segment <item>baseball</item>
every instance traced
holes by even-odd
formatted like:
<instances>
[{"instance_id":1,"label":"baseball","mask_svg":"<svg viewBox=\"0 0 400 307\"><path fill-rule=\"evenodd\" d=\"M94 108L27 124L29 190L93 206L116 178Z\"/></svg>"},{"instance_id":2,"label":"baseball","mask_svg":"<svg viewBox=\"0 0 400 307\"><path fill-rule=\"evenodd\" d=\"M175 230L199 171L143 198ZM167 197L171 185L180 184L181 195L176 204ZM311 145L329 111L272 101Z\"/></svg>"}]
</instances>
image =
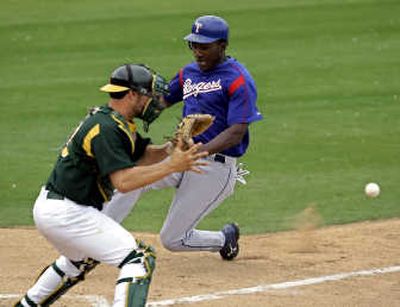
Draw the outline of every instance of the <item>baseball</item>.
<instances>
[{"instance_id":1,"label":"baseball","mask_svg":"<svg viewBox=\"0 0 400 307\"><path fill-rule=\"evenodd\" d=\"M365 194L369 197L373 198L377 197L380 193L380 188L378 184L374 183L368 183L365 187Z\"/></svg>"}]
</instances>

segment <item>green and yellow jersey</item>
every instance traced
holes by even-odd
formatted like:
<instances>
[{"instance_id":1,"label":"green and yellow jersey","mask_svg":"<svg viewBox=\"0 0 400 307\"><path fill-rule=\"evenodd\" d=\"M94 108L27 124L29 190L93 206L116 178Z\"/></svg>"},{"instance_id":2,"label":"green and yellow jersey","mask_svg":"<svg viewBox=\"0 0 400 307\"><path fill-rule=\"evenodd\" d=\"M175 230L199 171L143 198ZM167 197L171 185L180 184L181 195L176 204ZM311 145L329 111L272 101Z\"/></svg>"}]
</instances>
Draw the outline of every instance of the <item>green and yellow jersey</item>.
<instances>
[{"instance_id":1,"label":"green and yellow jersey","mask_svg":"<svg viewBox=\"0 0 400 307\"><path fill-rule=\"evenodd\" d=\"M127 121L118 113L107 106L94 108L75 130L67 141L58 158L46 185L47 189L54 191L80 204L92 206L101 210L104 202L109 201L113 193L113 187L110 181L109 175L118 170L134 166L138 156L137 152L143 153L145 148L134 148L138 146L145 147L149 142L136 142L133 135L136 129L135 123Z\"/></svg>"}]
</instances>

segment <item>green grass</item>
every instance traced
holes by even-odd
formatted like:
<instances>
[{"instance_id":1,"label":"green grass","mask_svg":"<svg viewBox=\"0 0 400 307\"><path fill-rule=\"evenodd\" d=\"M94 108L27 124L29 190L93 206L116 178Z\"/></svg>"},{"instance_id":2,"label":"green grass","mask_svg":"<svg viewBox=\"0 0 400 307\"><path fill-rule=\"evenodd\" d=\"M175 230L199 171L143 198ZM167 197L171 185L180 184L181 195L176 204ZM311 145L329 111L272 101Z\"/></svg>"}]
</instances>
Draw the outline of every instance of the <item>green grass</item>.
<instances>
[{"instance_id":1,"label":"green grass","mask_svg":"<svg viewBox=\"0 0 400 307\"><path fill-rule=\"evenodd\" d=\"M238 186L235 194L200 224L202 228L219 229L226 221L237 220L245 233L259 233L289 229L294 216L313 203L321 214L325 224L338 224L364 220L400 217L400 162L400 21L398 1L336 0L295 0L203 1L197 3L182 1L61 1L29 0L19 1L3 0L0 15L0 88L2 95L0 106L0 226L33 225L31 209L38 190L50 172L59 147L90 106L105 103L107 98L97 90L106 81L113 68L126 61L147 63L171 78L181 66L192 59L182 39L196 16L209 13L222 15L232 26L229 53L247 65L257 82L259 93L259 106L266 119L251 127L252 144L246 157L242 159L251 170L247 186ZM131 230L159 231L174 191L166 190L146 195L124 223ZM151 127L150 133L157 143L175 126L180 105L163 113L159 121ZM376 199L366 199L362 189L369 180L381 184L382 194Z\"/></svg>"}]
</instances>

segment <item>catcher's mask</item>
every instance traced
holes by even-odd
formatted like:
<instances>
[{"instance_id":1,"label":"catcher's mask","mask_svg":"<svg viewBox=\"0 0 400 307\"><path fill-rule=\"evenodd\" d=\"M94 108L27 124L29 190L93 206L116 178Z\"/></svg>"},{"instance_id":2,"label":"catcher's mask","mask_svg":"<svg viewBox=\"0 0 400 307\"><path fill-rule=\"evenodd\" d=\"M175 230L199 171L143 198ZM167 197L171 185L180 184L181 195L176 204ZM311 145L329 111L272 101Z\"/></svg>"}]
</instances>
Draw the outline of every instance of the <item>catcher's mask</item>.
<instances>
[{"instance_id":1,"label":"catcher's mask","mask_svg":"<svg viewBox=\"0 0 400 307\"><path fill-rule=\"evenodd\" d=\"M227 22L222 18L217 16L211 15L206 15L197 18L192 25L192 29L190 34L183 38L190 43L200 43L202 44L207 43L211 43L216 41L221 40L228 42L229 31L229 27Z\"/></svg>"},{"instance_id":2,"label":"catcher's mask","mask_svg":"<svg viewBox=\"0 0 400 307\"><path fill-rule=\"evenodd\" d=\"M159 115L163 108L160 102L160 97L169 93L169 88L166 79L144 64L126 64L119 67L112 72L109 83L100 88L101 91L111 93L122 92L130 90L137 92L142 95L150 97L142 113L138 117L144 121L144 130L147 131L149 126Z\"/></svg>"}]
</instances>

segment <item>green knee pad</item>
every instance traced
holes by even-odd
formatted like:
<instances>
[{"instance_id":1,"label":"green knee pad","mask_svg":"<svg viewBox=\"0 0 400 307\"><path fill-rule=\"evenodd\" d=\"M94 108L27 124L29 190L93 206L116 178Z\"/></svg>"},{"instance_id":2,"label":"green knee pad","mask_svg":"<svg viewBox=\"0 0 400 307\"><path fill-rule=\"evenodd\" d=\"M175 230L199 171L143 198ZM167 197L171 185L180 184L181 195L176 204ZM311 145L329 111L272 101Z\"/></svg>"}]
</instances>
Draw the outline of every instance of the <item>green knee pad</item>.
<instances>
[{"instance_id":1,"label":"green knee pad","mask_svg":"<svg viewBox=\"0 0 400 307\"><path fill-rule=\"evenodd\" d=\"M127 295L126 300L126 307L145 307L147 299L152 276L152 274L155 268L155 260L156 258L154 249L150 246L145 246L142 242L139 246L138 250L130 254L129 261L125 262L125 264L132 263L138 263L139 258L142 258L143 264L146 270L146 275L140 277L123 279L118 281L118 283L123 282L129 282Z\"/></svg>"},{"instance_id":2,"label":"green knee pad","mask_svg":"<svg viewBox=\"0 0 400 307\"><path fill-rule=\"evenodd\" d=\"M136 282L129 284L128 288L127 299L127 307L143 307L146 305L147 299L150 283L151 282L150 278L144 278L146 279L141 279L136 281Z\"/></svg>"}]
</instances>

